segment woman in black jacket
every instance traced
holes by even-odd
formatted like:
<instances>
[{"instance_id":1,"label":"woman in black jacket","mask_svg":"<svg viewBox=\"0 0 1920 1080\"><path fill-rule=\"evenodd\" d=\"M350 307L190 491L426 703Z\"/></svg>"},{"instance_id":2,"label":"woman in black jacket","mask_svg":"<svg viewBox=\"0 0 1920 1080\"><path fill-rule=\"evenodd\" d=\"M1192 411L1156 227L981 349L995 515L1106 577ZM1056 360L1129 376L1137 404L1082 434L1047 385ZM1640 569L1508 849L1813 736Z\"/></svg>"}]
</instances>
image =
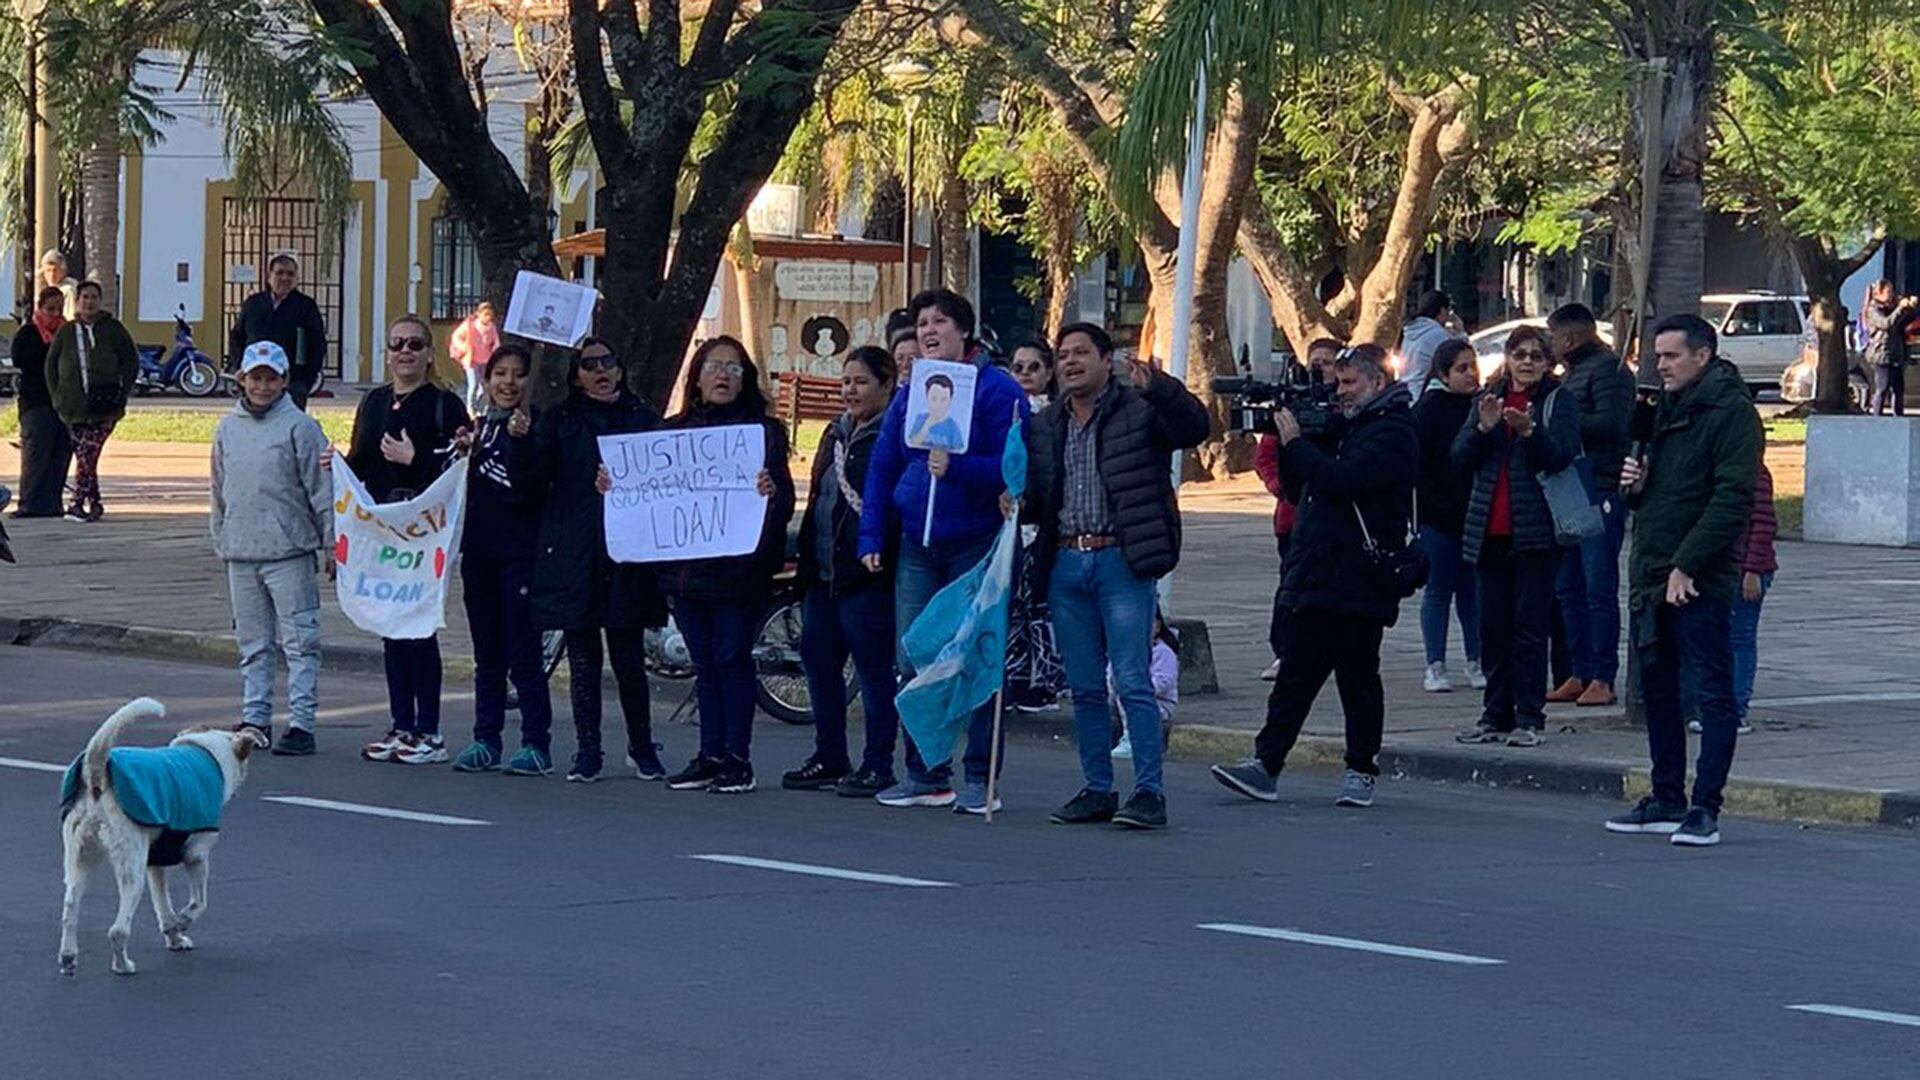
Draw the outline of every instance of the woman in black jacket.
<instances>
[{"instance_id":1,"label":"woman in black jacket","mask_svg":"<svg viewBox=\"0 0 1920 1080\"><path fill-rule=\"evenodd\" d=\"M505 345L492 352L480 374L489 407L462 444L469 452L470 474L461 563L463 593L474 650L475 707L474 742L455 759L455 772L486 772L501 768L508 681L519 695L520 749L504 767L508 775L543 776L551 774L551 698L543 666L539 631L533 625L530 592L541 507L532 490L535 472L530 397L531 355L520 345Z\"/></svg>"},{"instance_id":2,"label":"woman in black jacket","mask_svg":"<svg viewBox=\"0 0 1920 1080\"><path fill-rule=\"evenodd\" d=\"M816 740L815 752L801 767L783 775L783 787L796 790L834 789L841 797L870 798L896 784L893 767L898 725L894 656L896 641L891 551L884 554L881 572L869 572L858 559L858 532L867 467L897 381L893 357L883 348L868 346L853 350L843 365L842 388L847 411L828 426L815 457L808 506L801 523L798 552L800 586L805 590L801 654L809 686ZM851 655L861 689L866 725L864 752L859 770L852 770L847 741L847 698L844 668Z\"/></svg>"},{"instance_id":3,"label":"woman in black jacket","mask_svg":"<svg viewBox=\"0 0 1920 1080\"><path fill-rule=\"evenodd\" d=\"M363 395L356 411L347 461L377 503L403 502L425 492L452 461L456 434L469 424L469 416L461 397L431 382L433 335L425 320L409 314L393 322L387 332L387 367L392 381ZM444 763L449 759L440 730L442 662L436 634L423 639L382 639L392 727L384 737L363 747L362 756L370 760L416 765Z\"/></svg>"},{"instance_id":4,"label":"woman in black jacket","mask_svg":"<svg viewBox=\"0 0 1920 1080\"><path fill-rule=\"evenodd\" d=\"M722 335L702 343L689 362L683 410L669 421L668 427L695 428L748 425L759 427L764 441L764 465L756 480L759 492L768 498L760 542L754 553L663 564L662 587L672 596L676 623L684 635L695 666L700 718L700 751L683 771L667 779L670 789L741 793L754 790L750 748L757 679L752 647L760 619L771 593L771 579L784 563L788 524L794 509L795 493L787 462L788 446L784 428L770 417L757 370L740 341Z\"/></svg>"},{"instance_id":5,"label":"woman in black jacket","mask_svg":"<svg viewBox=\"0 0 1920 1080\"><path fill-rule=\"evenodd\" d=\"M625 722L629 763L640 780L657 781L667 776L651 733L650 695L645 665L645 630L666 625L667 611L651 566L614 562L607 553L602 501L596 480L602 470L598 436L648 432L661 426L656 410L627 388L622 365L606 342L590 337L582 341L570 371L571 396L543 417L535 432L536 488L543 501L533 576L533 617L538 629L565 631L577 750L566 779L577 783L597 780L603 765L601 737L603 665L610 661Z\"/></svg>"},{"instance_id":6,"label":"woman in black jacket","mask_svg":"<svg viewBox=\"0 0 1920 1080\"><path fill-rule=\"evenodd\" d=\"M1548 629L1554 605L1553 589L1561 555L1551 511L1537 476L1567 469L1581 453L1577 404L1556 392L1558 383L1547 375L1548 345L1544 330L1525 325L1513 331L1505 346L1505 371L1475 399L1473 412L1458 433L1451 451L1454 467L1474 473L1474 485L1463 528L1463 554L1476 570L1487 681L1481 722L1456 738L1463 742L1505 742L1511 746L1532 747L1544 741Z\"/></svg>"},{"instance_id":7,"label":"woman in black jacket","mask_svg":"<svg viewBox=\"0 0 1920 1080\"><path fill-rule=\"evenodd\" d=\"M61 500L71 455L69 432L54 407L45 372L50 345L64 323L65 292L49 285L40 291L32 317L21 326L12 343L10 359L17 372L15 391L19 419L20 465L20 502L13 515L18 518L59 517L63 512Z\"/></svg>"},{"instance_id":8,"label":"woman in black jacket","mask_svg":"<svg viewBox=\"0 0 1920 1080\"><path fill-rule=\"evenodd\" d=\"M1433 376L1411 412L1420 443L1420 460L1416 486L1416 522L1430 568L1421 603L1420 620L1426 663L1423 685L1427 692L1449 692L1453 686L1446 669L1449 610L1457 607L1469 683L1476 688L1486 685L1481 663L1478 599L1473 567L1462 557L1461 536L1474 477L1471 470L1453 466L1450 453L1455 438L1467 421L1479 383L1477 355L1465 340L1448 340L1437 347L1433 356Z\"/></svg>"}]
</instances>

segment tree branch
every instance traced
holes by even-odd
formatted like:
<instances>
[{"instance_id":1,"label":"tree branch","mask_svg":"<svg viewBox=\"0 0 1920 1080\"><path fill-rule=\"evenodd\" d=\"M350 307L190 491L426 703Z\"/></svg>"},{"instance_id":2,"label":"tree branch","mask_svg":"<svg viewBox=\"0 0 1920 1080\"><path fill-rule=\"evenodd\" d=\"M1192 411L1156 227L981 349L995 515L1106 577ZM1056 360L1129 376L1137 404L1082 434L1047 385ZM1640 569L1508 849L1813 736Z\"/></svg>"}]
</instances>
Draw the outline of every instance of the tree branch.
<instances>
[{"instance_id":1,"label":"tree branch","mask_svg":"<svg viewBox=\"0 0 1920 1080\"><path fill-rule=\"evenodd\" d=\"M626 168L630 160L631 146L622 120L619 102L608 77L601 43L602 35L599 10L595 0L568 0L568 27L574 58L575 77L585 124L604 174Z\"/></svg>"}]
</instances>

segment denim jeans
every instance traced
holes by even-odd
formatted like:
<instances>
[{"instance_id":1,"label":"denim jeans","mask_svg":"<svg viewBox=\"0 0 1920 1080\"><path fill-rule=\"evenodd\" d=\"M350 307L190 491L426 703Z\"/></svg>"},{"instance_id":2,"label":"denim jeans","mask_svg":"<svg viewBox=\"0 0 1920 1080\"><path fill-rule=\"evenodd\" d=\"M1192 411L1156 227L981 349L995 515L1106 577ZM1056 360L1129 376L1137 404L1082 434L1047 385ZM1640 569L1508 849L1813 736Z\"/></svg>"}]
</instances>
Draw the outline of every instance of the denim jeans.
<instances>
[{"instance_id":1,"label":"denim jeans","mask_svg":"<svg viewBox=\"0 0 1920 1080\"><path fill-rule=\"evenodd\" d=\"M902 536L895 580L896 625L903 635L938 590L973 569L990 552L996 533L976 538L940 541L927 548L914 536ZM993 706L990 701L975 711L968 728L968 743L962 759L967 782L985 784L991 768ZM908 735L906 761L908 777L917 782L946 786L951 783L952 769L948 760L929 767ZM903 684L914 673L902 649L895 656Z\"/></svg>"},{"instance_id":2,"label":"denim jeans","mask_svg":"<svg viewBox=\"0 0 1920 1080\"><path fill-rule=\"evenodd\" d=\"M1420 539L1429 561L1429 577L1422 596L1420 612L1420 626L1428 665L1445 663L1450 609L1456 609L1462 633L1465 660L1470 664L1479 663L1482 654L1479 606L1474 567L1463 559L1461 538L1447 534L1430 526L1421 526Z\"/></svg>"},{"instance_id":3,"label":"denim jeans","mask_svg":"<svg viewBox=\"0 0 1920 1080\"><path fill-rule=\"evenodd\" d=\"M869 588L833 596L827 583L814 583L804 599L801 656L809 688L815 732L815 760L830 766L850 767L847 733L848 699L844 671L849 656L854 662L866 725L861 767L891 777L899 722L896 700L894 597L885 588Z\"/></svg>"},{"instance_id":4,"label":"denim jeans","mask_svg":"<svg viewBox=\"0 0 1920 1080\"><path fill-rule=\"evenodd\" d=\"M1890 405L1893 416L1904 416L1904 366L1876 364L1873 371L1872 414L1876 416L1884 415Z\"/></svg>"},{"instance_id":5,"label":"denim jeans","mask_svg":"<svg viewBox=\"0 0 1920 1080\"><path fill-rule=\"evenodd\" d=\"M761 604L706 602L681 599L673 607L676 622L684 636L695 667L700 723L700 755L716 761L728 758L749 763L753 718L756 705L757 672L752 652Z\"/></svg>"},{"instance_id":6,"label":"denim jeans","mask_svg":"<svg viewBox=\"0 0 1920 1080\"><path fill-rule=\"evenodd\" d=\"M467 555L460 560L464 599L474 651L475 706L474 740L499 750L502 746L509 680L519 696L521 746L549 751L553 712L547 678L544 671L540 632L532 625L530 590L533 558L504 559Z\"/></svg>"},{"instance_id":7,"label":"denim jeans","mask_svg":"<svg viewBox=\"0 0 1920 1080\"><path fill-rule=\"evenodd\" d=\"M1556 596L1570 655L1572 676L1586 682L1615 683L1618 671L1620 626L1620 556L1624 539L1627 513L1622 496L1611 495L1602 505L1603 532L1565 551L1560 560Z\"/></svg>"},{"instance_id":8,"label":"denim jeans","mask_svg":"<svg viewBox=\"0 0 1920 1080\"><path fill-rule=\"evenodd\" d=\"M1052 619L1074 704L1076 738L1086 787L1097 792L1112 791L1114 780L1110 731L1110 707L1106 677L1108 665L1132 746L1136 791L1162 791L1162 736L1150 667L1156 596L1155 581L1132 574L1119 547L1092 551L1060 550L1051 572L1049 592Z\"/></svg>"},{"instance_id":9,"label":"denim jeans","mask_svg":"<svg viewBox=\"0 0 1920 1080\"><path fill-rule=\"evenodd\" d=\"M1772 573L1760 574L1761 594L1759 599L1748 601L1742 597L1736 597L1731 610L1732 675L1736 714L1739 721L1746 722L1753 692L1757 668L1757 630L1765 597L1775 577Z\"/></svg>"},{"instance_id":10,"label":"denim jeans","mask_svg":"<svg viewBox=\"0 0 1920 1080\"><path fill-rule=\"evenodd\" d=\"M419 735L439 735L443 663L436 635L423 639L383 639L382 643L392 723L397 731Z\"/></svg>"},{"instance_id":11,"label":"denim jeans","mask_svg":"<svg viewBox=\"0 0 1920 1080\"><path fill-rule=\"evenodd\" d=\"M1735 749L1737 722L1733 692L1731 616L1729 603L1702 596L1678 608L1662 602L1650 611L1637 611L1632 621L1633 646L1639 650L1641 680L1650 753L1652 794L1664 804L1686 805L1687 730L1681 692L1684 671L1702 727L1692 804L1718 813Z\"/></svg>"},{"instance_id":12,"label":"denim jeans","mask_svg":"<svg viewBox=\"0 0 1920 1080\"><path fill-rule=\"evenodd\" d=\"M305 554L286 559L262 562L228 562L227 568L243 686L242 718L248 724L271 726L277 649L287 658L289 727L311 733L315 726L318 679L321 665L320 600L314 555Z\"/></svg>"}]
</instances>

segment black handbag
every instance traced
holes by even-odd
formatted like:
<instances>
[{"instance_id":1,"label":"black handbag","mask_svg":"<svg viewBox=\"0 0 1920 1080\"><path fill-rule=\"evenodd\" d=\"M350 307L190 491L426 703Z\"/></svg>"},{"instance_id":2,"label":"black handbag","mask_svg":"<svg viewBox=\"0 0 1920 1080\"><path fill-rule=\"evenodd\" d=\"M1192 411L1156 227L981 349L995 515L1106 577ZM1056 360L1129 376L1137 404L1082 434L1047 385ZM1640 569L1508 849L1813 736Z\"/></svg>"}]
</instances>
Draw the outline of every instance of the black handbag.
<instances>
[{"instance_id":1,"label":"black handbag","mask_svg":"<svg viewBox=\"0 0 1920 1080\"><path fill-rule=\"evenodd\" d=\"M1398 547L1392 548L1385 547L1374 540L1357 504L1350 504L1363 537L1363 552L1381 585L1398 599L1407 599L1426 584L1430 569L1428 557L1422 545L1405 541Z\"/></svg>"}]
</instances>

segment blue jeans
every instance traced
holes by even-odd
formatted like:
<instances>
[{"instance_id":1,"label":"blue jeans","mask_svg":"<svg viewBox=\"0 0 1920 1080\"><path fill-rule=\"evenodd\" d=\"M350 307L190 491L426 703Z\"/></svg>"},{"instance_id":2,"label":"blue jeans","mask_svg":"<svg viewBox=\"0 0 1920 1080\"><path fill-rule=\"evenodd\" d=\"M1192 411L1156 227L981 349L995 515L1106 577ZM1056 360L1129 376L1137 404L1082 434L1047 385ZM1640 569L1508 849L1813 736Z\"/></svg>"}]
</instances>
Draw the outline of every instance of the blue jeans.
<instances>
[{"instance_id":1,"label":"blue jeans","mask_svg":"<svg viewBox=\"0 0 1920 1080\"><path fill-rule=\"evenodd\" d=\"M1560 566L1556 595L1570 655L1572 676L1586 682L1615 683L1618 671L1620 626L1620 559L1627 515L1623 497L1613 494L1602 505L1604 532L1564 552Z\"/></svg>"},{"instance_id":2,"label":"blue jeans","mask_svg":"<svg viewBox=\"0 0 1920 1080\"><path fill-rule=\"evenodd\" d=\"M834 596L826 583L815 583L804 599L801 653L810 693L816 738L815 760L829 766L848 767L847 714L848 704L844 668L851 655L859 681L866 726L862 767L891 777L899 719L895 706L895 631L893 597L885 588L870 588Z\"/></svg>"},{"instance_id":3,"label":"blue jeans","mask_svg":"<svg viewBox=\"0 0 1920 1080\"><path fill-rule=\"evenodd\" d=\"M1462 633L1465 657L1469 664L1479 663L1481 656L1479 606L1474 567L1463 559L1461 537L1449 535L1431 526L1421 526L1420 539L1429 561L1429 577L1423 593L1420 612L1420 624L1427 664L1445 663L1450 608L1456 609Z\"/></svg>"},{"instance_id":4,"label":"blue jeans","mask_svg":"<svg viewBox=\"0 0 1920 1080\"><path fill-rule=\"evenodd\" d=\"M986 556L993 544L996 533L977 538L939 541L928 547L921 546L917 536L902 536L895 580L896 625L903 635L941 587L967 574ZM967 747L963 758L964 774L967 782L985 784L991 768L993 709L991 701L975 711L969 726ZM906 758L908 776L914 781L945 787L951 783L952 769L948 760L929 768L909 735ZM895 656L903 684L914 673L902 649Z\"/></svg>"},{"instance_id":5,"label":"blue jeans","mask_svg":"<svg viewBox=\"0 0 1920 1080\"><path fill-rule=\"evenodd\" d=\"M1153 626L1157 600L1154 580L1137 577L1130 570L1119 547L1093 551L1060 550L1050 576L1049 597L1051 616L1074 704L1076 736L1086 788L1096 792L1111 792L1114 782L1109 704L1106 675L1109 664L1133 751L1136 791L1162 792L1162 733L1150 669Z\"/></svg>"},{"instance_id":6,"label":"blue jeans","mask_svg":"<svg viewBox=\"0 0 1920 1080\"><path fill-rule=\"evenodd\" d=\"M1718 814L1735 749L1737 722L1733 688L1733 657L1730 604L1703 596L1678 608L1662 602L1650 610L1635 611L1632 626L1633 646L1639 650L1641 681L1650 754L1652 795L1667 806L1686 805L1687 732L1681 692L1683 680L1691 693L1702 727L1692 804Z\"/></svg>"},{"instance_id":7,"label":"blue jeans","mask_svg":"<svg viewBox=\"0 0 1920 1080\"><path fill-rule=\"evenodd\" d=\"M1733 689L1737 718L1742 722L1746 721L1753 692L1757 667L1757 630L1765 597L1770 590L1774 574L1761 574L1761 597L1750 602L1741 597L1736 597L1731 610L1732 667Z\"/></svg>"},{"instance_id":8,"label":"blue jeans","mask_svg":"<svg viewBox=\"0 0 1920 1080\"><path fill-rule=\"evenodd\" d=\"M700 724L700 756L717 761L729 758L749 763L753 718L756 705L757 674L752 650L761 604L706 602L681 599L674 606L675 621L685 637L695 668Z\"/></svg>"}]
</instances>

